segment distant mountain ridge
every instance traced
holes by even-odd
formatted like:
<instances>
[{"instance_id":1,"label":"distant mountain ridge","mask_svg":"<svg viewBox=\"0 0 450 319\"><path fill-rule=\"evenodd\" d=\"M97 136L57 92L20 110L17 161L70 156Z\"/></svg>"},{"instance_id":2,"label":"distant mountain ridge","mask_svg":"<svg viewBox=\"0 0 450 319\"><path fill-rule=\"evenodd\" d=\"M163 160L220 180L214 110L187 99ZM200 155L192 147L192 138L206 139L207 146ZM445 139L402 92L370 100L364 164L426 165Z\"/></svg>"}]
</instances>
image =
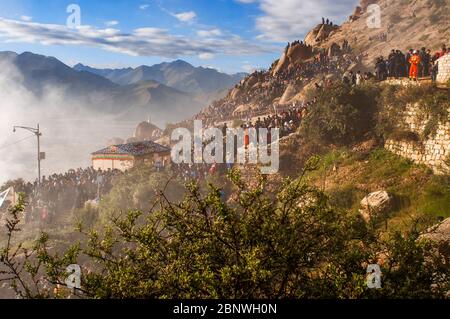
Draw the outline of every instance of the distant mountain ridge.
<instances>
[{"instance_id":1,"label":"distant mountain ridge","mask_svg":"<svg viewBox=\"0 0 450 319\"><path fill-rule=\"evenodd\" d=\"M20 54L12 52L0 52L0 64L5 77L9 78L10 82L22 87L34 95L36 99L49 96L49 92L63 100L58 100L58 106L62 113L72 114L84 109L99 114L111 115L119 119L131 121L140 121L150 116L157 125L163 126L167 123L179 121L191 116L197 112L206 105L205 101L200 100L195 96L152 80L141 81L127 85L119 85L102 76L86 71L77 71L55 58L28 52ZM12 66L15 71L10 73L8 66Z\"/></svg>"},{"instance_id":2,"label":"distant mountain ridge","mask_svg":"<svg viewBox=\"0 0 450 319\"><path fill-rule=\"evenodd\" d=\"M188 63L182 60L178 60L171 62L166 62L150 66L143 65L136 68L110 69L100 69L78 64L73 67L75 70L89 72L106 78L114 83L121 85L125 85L136 84L143 81L152 80L181 91L192 94L208 94L229 89L239 82L247 75L246 73L226 74L211 68L195 67Z\"/></svg>"},{"instance_id":3,"label":"distant mountain ridge","mask_svg":"<svg viewBox=\"0 0 450 319\"><path fill-rule=\"evenodd\" d=\"M73 69L57 59L53 57L35 54L30 52L26 52L19 54L12 52L0 52L0 62L8 62L16 67L23 77L25 86L34 93L38 94L42 93L46 85L54 85L63 86L74 92L82 90L98 90L111 92L118 89L118 85L100 76L91 73L83 72L74 72Z\"/></svg>"}]
</instances>

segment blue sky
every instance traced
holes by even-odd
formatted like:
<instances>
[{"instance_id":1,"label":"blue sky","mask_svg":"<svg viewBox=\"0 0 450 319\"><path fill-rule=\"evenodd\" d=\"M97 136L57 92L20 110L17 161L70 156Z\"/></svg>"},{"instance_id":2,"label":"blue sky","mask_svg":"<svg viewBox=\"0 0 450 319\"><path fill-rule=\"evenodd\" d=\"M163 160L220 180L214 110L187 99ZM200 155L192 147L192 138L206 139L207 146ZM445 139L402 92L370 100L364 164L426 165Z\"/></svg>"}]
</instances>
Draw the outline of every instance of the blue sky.
<instances>
[{"instance_id":1,"label":"blue sky","mask_svg":"<svg viewBox=\"0 0 450 319\"><path fill-rule=\"evenodd\" d=\"M25 51L54 56L71 66L79 62L96 67L133 67L145 64L149 65L176 59L183 59L195 65L210 66L229 73L247 71L257 68L267 68L280 54L287 42L303 38L308 30L320 22L322 16L329 17L338 23L343 22L353 10L359 1L354 0L92 0L0 0L0 51L10 50L20 53ZM74 29L68 28L66 22L71 13L66 12L69 4L77 4L80 9L81 24Z\"/></svg>"}]
</instances>

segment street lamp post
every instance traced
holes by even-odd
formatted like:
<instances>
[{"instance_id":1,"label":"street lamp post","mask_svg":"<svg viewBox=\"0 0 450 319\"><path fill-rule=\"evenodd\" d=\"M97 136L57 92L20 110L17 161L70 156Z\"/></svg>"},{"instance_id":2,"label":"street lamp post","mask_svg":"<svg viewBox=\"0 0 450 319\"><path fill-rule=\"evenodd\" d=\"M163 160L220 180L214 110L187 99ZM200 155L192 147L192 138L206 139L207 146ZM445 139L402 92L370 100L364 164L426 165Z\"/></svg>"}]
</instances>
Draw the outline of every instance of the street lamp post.
<instances>
[{"instance_id":1,"label":"street lamp post","mask_svg":"<svg viewBox=\"0 0 450 319\"><path fill-rule=\"evenodd\" d=\"M38 162L38 183L40 186L41 182L41 167L40 163L41 161L40 142L40 136L42 136L42 133L40 132L40 128L38 123L36 128L20 126L14 126L13 128L13 132L16 132L16 129L24 129L29 131L36 135L37 137L38 157L37 156Z\"/></svg>"}]
</instances>

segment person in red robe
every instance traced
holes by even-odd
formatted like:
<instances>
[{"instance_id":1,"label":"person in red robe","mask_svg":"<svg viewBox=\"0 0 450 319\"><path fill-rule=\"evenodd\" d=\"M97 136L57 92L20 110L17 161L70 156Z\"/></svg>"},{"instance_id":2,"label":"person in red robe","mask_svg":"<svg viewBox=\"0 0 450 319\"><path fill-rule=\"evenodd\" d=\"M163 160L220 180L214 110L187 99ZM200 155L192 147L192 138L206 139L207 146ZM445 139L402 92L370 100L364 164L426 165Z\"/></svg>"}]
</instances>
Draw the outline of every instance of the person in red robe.
<instances>
[{"instance_id":1,"label":"person in red robe","mask_svg":"<svg viewBox=\"0 0 450 319\"><path fill-rule=\"evenodd\" d=\"M215 161L210 168L209 171L209 172L210 175L214 175L215 174L217 170L217 165Z\"/></svg>"},{"instance_id":2,"label":"person in red robe","mask_svg":"<svg viewBox=\"0 0 450 319\"><path fill-rule=\"evenodd\" d=\"M244 145L246 149L248 148L249 144L249 135L248 128L247 126L244 130Z\"/></svg>"},{"instance_id":3,"label":"person in red robe","mask_svg":"<svg viewBox=\"0 0 450 319\"><path fill-rule=\"evenodd\" d=\"M417 51L414 51L414 55L409 59L410 67L410 73L409 75L410 79L415 79L416 81L418 80L419 70L419 66L421 62L421 59Z\"/></svg>"}]
</instances>

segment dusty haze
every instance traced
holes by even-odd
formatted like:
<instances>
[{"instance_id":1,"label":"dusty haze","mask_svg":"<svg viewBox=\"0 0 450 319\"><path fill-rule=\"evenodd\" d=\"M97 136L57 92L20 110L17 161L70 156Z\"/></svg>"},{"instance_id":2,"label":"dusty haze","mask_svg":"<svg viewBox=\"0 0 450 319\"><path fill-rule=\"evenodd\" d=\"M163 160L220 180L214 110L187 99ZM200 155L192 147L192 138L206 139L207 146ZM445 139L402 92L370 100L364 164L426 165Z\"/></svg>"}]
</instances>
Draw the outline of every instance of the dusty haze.
<instances>
[{"instance_id":1,"label":"dusty haze","mask_svg":"<svg viewBox=\"0 0 450 319\"><path fill-rule=\"evenodd\" d=\"M126 138L132 136L136 122L115 121L112 116L101 115L90 110L89 106L75 100L65 98L66 92L64 87L46 87L42 96L37 97L25 87L23 75L9 62L0 62L0 127L0 184L10 179L23 178L27 180L34 180L37 176L37 144L36 137L30 132L20 129L13 133L13 125L36 127L39 122L42 131L41 144L41 151L46 152L46 158L42 163L42 176L65 171L71 168L90 166L90 153L105 146L108 139L116 136ZM26 140L14 143L26 138Z\"/></svg>"}]
</instances>

